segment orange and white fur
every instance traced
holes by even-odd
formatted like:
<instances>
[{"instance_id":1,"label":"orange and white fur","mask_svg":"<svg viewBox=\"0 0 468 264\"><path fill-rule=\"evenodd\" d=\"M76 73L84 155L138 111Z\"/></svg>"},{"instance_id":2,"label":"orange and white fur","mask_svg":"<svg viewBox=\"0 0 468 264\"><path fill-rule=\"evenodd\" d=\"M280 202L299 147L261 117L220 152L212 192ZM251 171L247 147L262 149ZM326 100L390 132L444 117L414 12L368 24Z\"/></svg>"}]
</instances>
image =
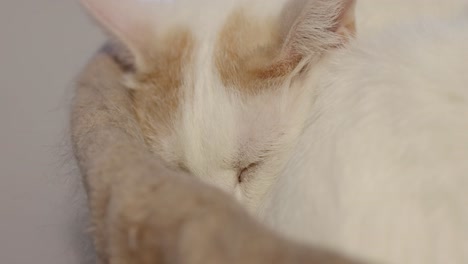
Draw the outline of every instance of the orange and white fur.
<instances>
[{"instance_id":1,"label":"orange and white fur","mask_svg":"<svg viewBox=\"0 0 468 264\"><path fill-rule=\"evenodd\" d=\"M129 65L128 76L123 80L133 100L135 112L149 148L174 167L181 168L233 195L262 220L289 236L342 251L361 258L384 263L468 263L468 199L465 194L468 187L468 75L464 74L468 57L468 18L450 22L433 21L410 24L395 29L381 30L379 34L349 42L355 30L354 0L197 0L149 1L81 0L84 5L129 54L121 58Z\"/></svg>"}]
</instances>

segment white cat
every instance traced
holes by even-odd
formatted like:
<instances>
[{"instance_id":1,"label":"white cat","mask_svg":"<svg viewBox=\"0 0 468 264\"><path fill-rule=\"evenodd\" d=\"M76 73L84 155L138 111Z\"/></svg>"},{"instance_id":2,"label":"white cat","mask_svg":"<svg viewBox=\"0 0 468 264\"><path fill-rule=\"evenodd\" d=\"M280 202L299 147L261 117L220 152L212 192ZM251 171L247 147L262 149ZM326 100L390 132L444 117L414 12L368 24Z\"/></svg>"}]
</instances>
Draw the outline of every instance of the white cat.
<instances>
[{"instance_id":1,"label":"white cat","mask_svg":"<svg viewBox=\"0 0 468 264\"><path fill-rule=\"evenodd\" d=\"M304 240L344 251L358 257L388 263L467 263L467 200L463 192L467 188L468 124L466 60L467 26L464 20L448 23L430 22L383 31L380 36L360 39L344 49L355 29L352 0L280 0L178 1L82 0L84 4L109 33L128 50L130 56L121 58L130 66L125 83L133 100L135 112L149 148L174 167L179 167L237 197L239 201L267 222L285 234Z\"/></svg>"},{"instance_id":2,"label":"white cat","mask_svg":"<svg viewBox=\"0 0 468 264\"><path fill-rule=\"evenodd\" d=\"M290 150L296 143L309 110L311 89L305 88L300 84L304 76L301 70L314 65L324 53L343 44L354 29L353 9L354 1L328 0L265 0L247 1L241 0L221 1L205 0L195 1L183 0L160 3L152 2L97 0L82 0L84 4L111 35L128 48L134 69L125 81L134 99L135 111L150 148L174 166L182 167L196 176L235 195L241 202L254 211L288 159Z\"/></svg>"}]
</instances>

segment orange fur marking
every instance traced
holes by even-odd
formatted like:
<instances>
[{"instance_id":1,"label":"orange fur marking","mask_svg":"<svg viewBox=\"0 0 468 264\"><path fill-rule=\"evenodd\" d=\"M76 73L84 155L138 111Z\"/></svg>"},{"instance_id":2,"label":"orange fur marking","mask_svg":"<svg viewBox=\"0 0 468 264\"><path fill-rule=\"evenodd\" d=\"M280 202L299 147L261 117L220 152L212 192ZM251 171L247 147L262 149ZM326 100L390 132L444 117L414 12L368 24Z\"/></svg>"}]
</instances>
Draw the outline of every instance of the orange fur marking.
<instances>
[{"instance_id":1,"label":"orange fur marking","mask_svg":"<svg viewBox=\"0 0 468 264\"><path fill-rule=\"evenodd\" d=\"M180 101L180 90L183 80L184 72L191 59L194 47L194 38L190 31L182 29L172 31L154 45L159 48L151 53L151 66L149 71L135 74L136 89L130 91L133 101L133 105L135 113L148 143L158 146L161 136L170 134L173 120L177 114Z\"/></svg>"},{"instance_id":2,"label":"orange fur marking","mask_svg":"<svg viewBox=\"0 0 468 264\"><path fill-rule=\"evenodd\" d=\"M238 10L231 15L223 27L220 33L215 52L215 62L223 84L227 87L236 88L243 92L252 93L258 92L265 88L274 86L282 80L292 71L299 61L295 59L284 60L280 60L280 56L283 44L283 38L280 24L278 20L267 20L261 21L252 17L248 17L243 10Z\"/></svg>"}]
</instances>

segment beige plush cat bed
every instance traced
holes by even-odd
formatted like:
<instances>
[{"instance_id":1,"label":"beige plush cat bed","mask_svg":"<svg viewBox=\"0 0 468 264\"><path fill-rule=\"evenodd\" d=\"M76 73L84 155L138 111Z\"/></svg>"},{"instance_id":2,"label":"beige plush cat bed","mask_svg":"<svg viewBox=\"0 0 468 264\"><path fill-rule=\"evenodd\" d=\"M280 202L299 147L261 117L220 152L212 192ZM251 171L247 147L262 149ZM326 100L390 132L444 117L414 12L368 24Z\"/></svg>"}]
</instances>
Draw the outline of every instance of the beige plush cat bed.
<instances>
[{"instance_id":1,"label":"beige plush cat bed","mask_svg":"<svg viewBox=\"0 0 468 264\"><path fill-rule=\"evenodd\" d=\"M128 93L117 81L125 70L108 46L94 57L79 78L74 102L72 118L72 135L75 153L87 188L92 221L92 229L96 246L101 263L153 264L158 263L212 263L216 264L225 263L352 263L333 254L299 245L281 238L256 222L235 202L219 191L203 184L189 175L166 168L156 157L147 150L133 115Z\"/></svg>"}]
</instances>

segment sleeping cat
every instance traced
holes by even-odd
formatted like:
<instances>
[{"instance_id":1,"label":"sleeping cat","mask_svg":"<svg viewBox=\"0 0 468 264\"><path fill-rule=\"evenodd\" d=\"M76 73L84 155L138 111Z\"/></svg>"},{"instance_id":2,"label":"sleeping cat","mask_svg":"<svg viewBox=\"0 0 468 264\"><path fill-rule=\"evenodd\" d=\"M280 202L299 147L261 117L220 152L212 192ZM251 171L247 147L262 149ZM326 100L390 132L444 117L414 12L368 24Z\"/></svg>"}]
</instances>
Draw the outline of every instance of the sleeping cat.
<instances>
[{"instance_id":1,"label":"sleeping cat","mask_svg":"<svg viewBox=\"0 0 468 264\"><path fill-rule=\"evenodd\" d=\"M462 75L466 26L454 27L430 24L388 34L383 38L354 43L350 48L343 48L354 33L353 1L337 0L177 1L81 0L95 17L129 54L121 59L128 62L130 72L124 81L133 99L134 109L149 148L175 167L179 167L233 195L254 213L259 212L264 220L288 235L342 250L358 256L386 263L466 263L466 216L462 189L467 187L463 160L468 141L465 135L466 95L461 88L467 84ZM443 68L434 63L434 58L447 60ZM447 44L434 36L439 36L454 41ZM450 181L434 175L451 175ZM388 45L398 39L402 44ZM420 27L430 33L421 33Z\"/></svg>"},{"instance_id":2,"label":"sleeping cat","mask_svg":"<svg viewBox=\"0 0 468 264\"><path fill-rule=\"evenodd\" d=\"M312 90L302 85L306 69L313 66L328 51L343 45L354 31L353 1L331 0L247 0L215 1L211 0L145 1L124 0L117 2L110 0L82 0L82 2L106 30L130 51L129 58L134 69L125 80L134 102L134 109L150 149L174 167L183 168L201 179L235 195L239 201L254 211L284 165L303 128L311 102L309 98Z\"/></svg>"}]
</instances>

